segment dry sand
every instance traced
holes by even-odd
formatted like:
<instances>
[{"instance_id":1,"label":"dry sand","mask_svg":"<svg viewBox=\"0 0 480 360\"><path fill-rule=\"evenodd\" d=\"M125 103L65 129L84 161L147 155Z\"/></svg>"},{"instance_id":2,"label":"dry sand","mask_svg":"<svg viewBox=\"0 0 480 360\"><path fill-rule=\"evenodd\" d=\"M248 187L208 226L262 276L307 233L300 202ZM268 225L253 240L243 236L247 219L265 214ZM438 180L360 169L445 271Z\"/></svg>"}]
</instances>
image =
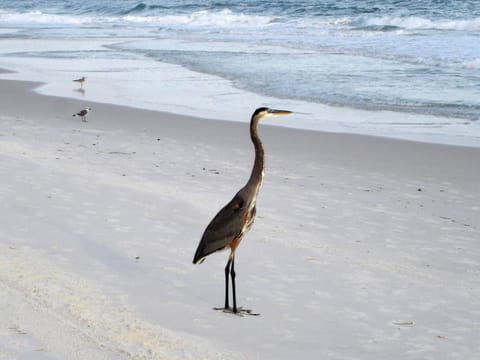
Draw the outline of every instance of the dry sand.
<instances>
[{"instance_id":1,"label":"dry sand","mask_svg":"<svg viewBox=\"0 0 480 360\"><path fill-rule=\"evenodd\" d=\"M223 270L228 253L214 254L198 267L190 263L205 225L247 180L254 159L247 124L208 120L36 94L31 89L37 84L0 80L0 210L2 233L0 240L0 359L30 358L39 359L189 359L212 358L235 359L478 359L480 355L480 148L456 147L377 138L286 129L262 124L260 130L267 156L266 179L257 203L257 221L237 252L238 303L261 313L259 317L237 317L210 310L223 302ZM86 106L93 107L86 124L71 116ZM246 119L255 108L246 109Z\"/></svg>"}]
</instances>

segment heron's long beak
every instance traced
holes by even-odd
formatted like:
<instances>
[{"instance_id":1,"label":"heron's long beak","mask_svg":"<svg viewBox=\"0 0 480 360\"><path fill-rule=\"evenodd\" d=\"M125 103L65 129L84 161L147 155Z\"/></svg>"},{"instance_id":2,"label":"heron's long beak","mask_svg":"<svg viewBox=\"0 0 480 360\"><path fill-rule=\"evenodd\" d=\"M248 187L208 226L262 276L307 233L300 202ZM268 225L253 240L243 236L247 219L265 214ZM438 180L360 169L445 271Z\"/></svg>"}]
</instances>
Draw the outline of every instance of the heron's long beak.
<instances>
[{"instance_id":1,"label":"heron's long beak","mask_svg":"<svg viewBox=\"0 0 480 360\"><path fill-rule=\"evenodd\" d=\"M293 112L286 110L280 110L270 109L268 112L273 115L275 116L279 116L291 114Z\"/></svg>"}]
</instances>

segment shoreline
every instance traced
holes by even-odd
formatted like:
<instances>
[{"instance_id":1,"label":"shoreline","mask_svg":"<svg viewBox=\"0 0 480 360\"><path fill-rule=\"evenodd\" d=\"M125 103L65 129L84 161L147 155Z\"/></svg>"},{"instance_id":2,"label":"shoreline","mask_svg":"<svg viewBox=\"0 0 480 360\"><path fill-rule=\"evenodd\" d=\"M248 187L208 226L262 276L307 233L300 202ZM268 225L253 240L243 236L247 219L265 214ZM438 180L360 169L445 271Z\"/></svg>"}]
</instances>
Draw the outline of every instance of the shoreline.
<instances>
[{"instance_id":1,"label":"shoreline","mask_svg":"<svg viewBox=\"0 0 480 360\"><path fill-rule=\"evenodd\" d=\"M480 147L433 143L368 135L327 132L316 130L308 130L276 126L274 120L260 124L259 130L268 155L270 151L294 158L299 155L302 161L319 162L325 161L344 166L369 169L373 171L388 171L400 175L405 172L426 177L433 176L440 177L447 170L453 170L451 175L455 177L461 176L465 180L478 178L480 184L480 172L471 164L480 163ZM210 142L210 136L217 131L224 135L215 137L211 140L224 147L234 146L251 147L249 136L233 136L236 132L247 134L248 123L210 119L117 105L107 104L41 94L34 91L42 83L13 80L0 80L0 90L4 95L0 100L2 112L11 116L25 116L30 118L44 114L44 120L66 120L74 113L87 106L93 107L88 126L104 130L124 129L130 131L155 131L160 134L188 141L197 141ZM25 101L34 105L27 107L19 107L16 100L20 96L26 97ZM339 148L339 144L350 144L345 151ZM295 113L287 119L295 122ZM184 130L195 128L194 134ZM296 147L286 147L290 143L295 143ZM397 168L397 161L401 162L401 167ZM435 163L431 161L432 157L436 158Z\"/></svg>"},{"instance_id":2,"label":"shoreline","mask_svg":"<svg viewBox=\"0 0 480 360\"><path fill-rule=\"evenodd\" d=\"M65 77L72 79L79 76L62 62L39 59L33 68L27 66L30 60L17 58L18 64L13 63L12 59L4 57L2 61L3 67L16 70L11 76L3 76L4 79L26 81L34 78L43 83L35 92L47 96L60 96L64 98L76 99L114 105L182 115L187 117L211 119L233 122L247 123L254 108L265 105L275 108L287 108L297 112L296 117L297 125L289 119L276 119L276 123L281 127L338 134L349 134L435 144L447 144L455 146L480 147L479 127L476 122L466 122L460 119L448 119L425 114L401 113L390 111L371 111L363 109L344 108L309 102L268 97L236 88L230 81L216 76L194 72L181 66L145 60L140 66L127 61L115 64L116 76L111 78L110 62L101 61L94 70L89 62L81 63L82 73L92 80L87 84L88 92L78 92ZM206 83L205 92L197 92L197 86ZM244 108L244 103L253 104L251 109Z\"/></svg>"}]
</instances>

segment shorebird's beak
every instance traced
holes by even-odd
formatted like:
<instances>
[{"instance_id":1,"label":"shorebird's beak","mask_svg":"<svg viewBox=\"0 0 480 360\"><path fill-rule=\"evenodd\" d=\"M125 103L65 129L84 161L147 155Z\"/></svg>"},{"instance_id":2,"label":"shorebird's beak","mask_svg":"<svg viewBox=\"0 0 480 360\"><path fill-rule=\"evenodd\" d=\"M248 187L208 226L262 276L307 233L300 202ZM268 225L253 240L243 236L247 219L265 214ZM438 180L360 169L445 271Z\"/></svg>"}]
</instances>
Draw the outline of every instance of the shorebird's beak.
<instances>
[{"instance_id":1,"label":"shorebird's beak","mask_svg":"<svg viewBox=\"0 0 480 360\"><path fill-rule=\"evenodd\" d=\"M285 110L279 110L271 109L267 112L272 116L279 116L288 115L292 113L291 111Z\"/></svg>"}]
</instances>

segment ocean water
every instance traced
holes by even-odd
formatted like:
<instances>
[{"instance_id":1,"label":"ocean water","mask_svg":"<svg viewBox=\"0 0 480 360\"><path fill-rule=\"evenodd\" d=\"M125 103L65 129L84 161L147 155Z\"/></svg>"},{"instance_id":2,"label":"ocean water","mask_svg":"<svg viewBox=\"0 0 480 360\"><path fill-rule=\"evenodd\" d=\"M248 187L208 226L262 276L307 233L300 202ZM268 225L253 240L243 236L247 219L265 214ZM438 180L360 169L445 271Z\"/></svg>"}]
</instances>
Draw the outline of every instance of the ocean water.
<instances>
[{"instance_id":1,"label":"ocean water","mask_svg":"<svg viewBox=\"0 0 480 360\"><path fill-rule=\"evenodd\" d=\"M480 0L458 1L437 0L415 1L386 0L306 1L213 1L209 0L171 1L96 0L72 1L11 1L0 0L0 66L15 70L32 80L47 81L41 92L74 97L83 96L86 101L97 100L223 119L246 120L256 106L265 104L300 111L298 122L280 124L313 129L360 133L468 145L480 146ZM85 93L73 92L66 76L88 76Z\"/></svg>"}]
</instances>

